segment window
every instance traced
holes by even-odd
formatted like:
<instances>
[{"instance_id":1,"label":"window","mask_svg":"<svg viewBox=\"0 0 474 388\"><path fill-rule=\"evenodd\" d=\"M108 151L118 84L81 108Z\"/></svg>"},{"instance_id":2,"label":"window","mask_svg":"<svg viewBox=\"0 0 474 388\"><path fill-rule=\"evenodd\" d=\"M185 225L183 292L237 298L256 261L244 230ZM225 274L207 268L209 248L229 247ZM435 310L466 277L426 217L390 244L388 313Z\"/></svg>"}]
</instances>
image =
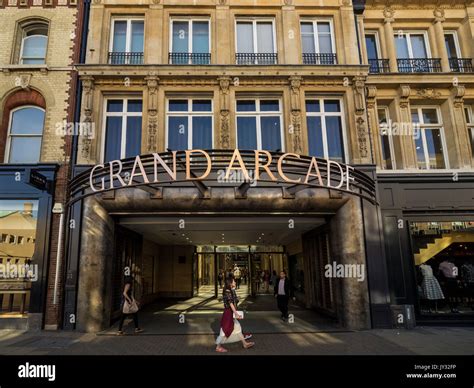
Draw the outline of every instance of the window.
<instances>
[{"instance_id":1,"label":"window","mask_svg":"<svg viewBox=\"0 0 474 388\"><path fill-rule=\"evenodd\" d=\"M124 99L106 99L105 129L104 162L120 159L134 157L141 153L142 119L142 99L126 98Z\"/></svg>"},{"instance_id":2,"label":"window","mask_svg":"<svg viewBox=\"0 0 474 388\"><path fill-rule=\"evenodd\" d=\"M143 64L144 38L144 21L141 19L114 19L112 23L112 30L111 34L112 38L110 43L109 64Z\"/></svg>"},{"instance_id":3,"label":"window","mask_svg":"<svg viewBox=\"0 0 474 388\"><path fill-rule=\"evenodd\" d=\"M210 52L210 39L209 20L171 20L171 26L172 32L170 45L171 49L170 56L170 63L175 64L209 64L211 55Z\"/></svg>"},{"instance_id":4,"label":"window","mask_svg":"<svg viewBox=\"0 0 474 388\"><path fill-rule=\"evenodd\" d=\"M211 99L168 99L167 120L167 148L171 150L202 149L207 150L212 148L213 144L213 108Z\"/></svg>"},{"instance_id":5,"label":"window","mask_svg":"<svg viewBox=\"0 0 474 388\"><path fill-rule=\"evenodd\" d=\"M381 106L377 110L379 126L381 145L382 169L395 169L395 165L393 145L393 138L390 129L390 122L389 111L388 107Z\"/></svg>"},{"instance_id":6,"label":"window","mask_svg":"<svg viewBox=\"0 0 474 388\"><path fill-rule=\"evenodd\" d=\"M440 169L447 168L447 160L445 153L444 135L438 107L418 107L411 110L412 122L416 130L414 134L418 166L421 169Z\"/></svg>"},{"instance_id":7,"label":"window","mask_svg":"<svg viewBox=\"0 0 474 388\"><path fill-rule=\"evenodd\" d=\"M429 49L427 37L426 33L422 32L409 32L407 33L401 33L395 36L398 62L398 67L400 72L441 72L441 64L439 59L431 59Z\"/></svg>"},{"instance_id":8,"label":"window","mask_svg":"<svg viewBox=\"0 0 474 388\"><path fill-rule=\"evenodd\" d=\"M365 39L368 62L370 66L369 71L372 73L385 73L390 72L389 61L386 59L381 59L380 43L379 38L377 32L365 32Z\"/></svg>"},{"instance_id":9,"label":"window","mask_svg":"<svg viewBox=\"0 0 474 388\"><path fill-rule=\"evenodd\" d=\"M474 158L474 109L472 106L468 106L466 107L465 108L465 114L468 132L468 134L470 139L471 151L473 160Z\"/></svg>"},{"instance_id":10,"label":"window","mask_svg":"<svg viewBox=\"0 0 474 388\"><path fill-rule=\"evenodd\" d=\"M306 100L306 110L307 120L309 155L329 159L336 161L343 162L346 160L345 149L344 126L342 105L342 101L338 99L311 98Z\"/></svg>"},{"instance_id":11,"label":"window","mask_svg":"<svg viewBox=\"0 0 474 388\"><path fill-rule=\"evenodd\" d=\"M19 63L22 64L46 64L46 56L48 40L48 23L32 22L21 26L21 43Z\"/></svg>"},{"instance_id":12,"label":"window","mask_svg":"<svg viewBox=\"0 0 474 388\"><path fill-rule=\"evenodd\" d=\"M277 60L274 25L274 20L265 19L263 20L238 20L236 23L236 46L237 50L236 57L236 63L240 65L252 65L256 64L265 65L276 64Z\"/></svg>"},{"instance_id":13,"label":"window","mask_svg":"<svg viewBox=\"0 0 474 388\"><path fill-rule=\"evenodd\" d=\"M282 117L280 100L276 99L241 99L236 101L237 145L238 149L253 150L283 151Z\"/></svg>"},{"instance_id":14,"label":"window","mask_svg":"<svg viewBox=\"0 0 474 388\"><path fill-rule=\"evenodd\" d=\"M461 56L460 53L459 46L457 38L457 34L454 32L446 32L444 36L445 38L445 44L448 56L448 58L458 58Z\"/></svg>"},{"instance_id":15,"label":"window","mask_svg":"<svg viewBox=\"0 0 474 388\"><path fill-rule=\"evenodd\" d=\"M303 56L303 64L336 64L335 46L332 22L328 20L316 20L312 21L301 21L301 33Z\"/></svg>"},{"instance_id":16,"label":"window","mask_svg":"<svg viewBox=\"0 0 474 388\"><path fill-rule=\"evenodd\" d=\"M41 108L33 106L22 106L11 111L10 116L7 145L6 163L38 163L40 160L41 148L45 116L45 111Z\"/></svg>"}]
</instances>

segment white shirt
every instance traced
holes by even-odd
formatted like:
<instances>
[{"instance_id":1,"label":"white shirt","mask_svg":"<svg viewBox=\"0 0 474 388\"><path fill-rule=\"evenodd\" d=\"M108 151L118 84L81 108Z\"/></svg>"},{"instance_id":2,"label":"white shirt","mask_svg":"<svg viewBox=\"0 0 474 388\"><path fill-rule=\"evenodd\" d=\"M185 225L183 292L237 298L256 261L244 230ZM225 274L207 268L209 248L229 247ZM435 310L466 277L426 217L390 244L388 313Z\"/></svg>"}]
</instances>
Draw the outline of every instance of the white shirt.
<instances>
[{"instance_id":1,"label":"white shirt","mask_svg":"<svg viewBox=\"0 0 474 388\"><path fill-rule=\"evenodd\" d=\"M284 286L285 288L285 283L286 279L280 279L278 289L278 295L286 295L285 293Z\"/></svg>"}]
</instances>

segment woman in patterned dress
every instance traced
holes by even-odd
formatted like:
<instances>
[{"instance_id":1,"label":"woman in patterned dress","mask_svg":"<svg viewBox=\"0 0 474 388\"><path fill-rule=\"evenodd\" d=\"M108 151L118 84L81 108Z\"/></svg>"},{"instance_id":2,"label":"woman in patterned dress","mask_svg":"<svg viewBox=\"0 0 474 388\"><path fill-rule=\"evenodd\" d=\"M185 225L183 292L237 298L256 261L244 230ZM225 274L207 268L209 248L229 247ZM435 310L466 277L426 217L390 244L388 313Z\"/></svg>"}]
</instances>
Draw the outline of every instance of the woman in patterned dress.
<instances>
[{"instance_id":1,"label":"woman in patterned dress","mask_svg":"<svg viewBox=\"0 0 474 388\"><path fill-rule=\"evenodd\" d=\"M247 342L242 330L241 326L238 320L242 319L242 318L237 311L238 298L235 292L235 286L236 286L234 278L228 277L225 281L223 292L224 312L221 320L220 333L216 341L216 352L224 353L228 351L221 345L227 343L232 343L241 341L244 348L247 349L254 346L254 342Z\"/></svg>"}]
</instances>

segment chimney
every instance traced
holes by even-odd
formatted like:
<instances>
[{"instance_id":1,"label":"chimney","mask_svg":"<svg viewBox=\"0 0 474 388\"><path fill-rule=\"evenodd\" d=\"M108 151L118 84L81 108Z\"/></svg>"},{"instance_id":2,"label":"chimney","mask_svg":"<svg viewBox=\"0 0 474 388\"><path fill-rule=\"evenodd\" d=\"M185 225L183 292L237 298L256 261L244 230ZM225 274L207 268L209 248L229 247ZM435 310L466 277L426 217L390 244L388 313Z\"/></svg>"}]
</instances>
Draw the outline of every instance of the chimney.
<instances>
[{"instance_id":1,"label":"chimney","mask_svg":"<svg viewBox=\"0 0 474 388\"><path fill-rule=\"evenodd\" d=\"M25 215L29 215L29 216L33 215L33 203L24 202L24 207L23 214Z\"/></svg>"}]
</instances>

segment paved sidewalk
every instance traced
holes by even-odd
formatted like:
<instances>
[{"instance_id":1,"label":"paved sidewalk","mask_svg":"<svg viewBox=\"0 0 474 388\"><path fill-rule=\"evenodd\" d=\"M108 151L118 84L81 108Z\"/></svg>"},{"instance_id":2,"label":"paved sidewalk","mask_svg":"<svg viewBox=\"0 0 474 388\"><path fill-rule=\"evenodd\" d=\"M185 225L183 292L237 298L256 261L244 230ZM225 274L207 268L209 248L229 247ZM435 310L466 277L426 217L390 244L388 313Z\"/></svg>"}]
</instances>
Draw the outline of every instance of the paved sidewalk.
<instances>
[{"instance_id":1,"label":"paved sidewalk","mask_svg":"<svg viewBox=\"0 0 474 388\"><path fill-rule=\"evenodd\" d=\"M354 332L328 332L255 334L254 339L256 346L249 350L242 349L239 344L228 344L229 354L244 355L403 355L474 355L474 328L417 327L413 330L374 330ZM0 332L0 355L210 355L223 356L214 352L214 334L175 335L158 335L146 333L119 337L114 336L65 332L39 332L35 333L4 330Z\"/></svg>"}]
</instances>

